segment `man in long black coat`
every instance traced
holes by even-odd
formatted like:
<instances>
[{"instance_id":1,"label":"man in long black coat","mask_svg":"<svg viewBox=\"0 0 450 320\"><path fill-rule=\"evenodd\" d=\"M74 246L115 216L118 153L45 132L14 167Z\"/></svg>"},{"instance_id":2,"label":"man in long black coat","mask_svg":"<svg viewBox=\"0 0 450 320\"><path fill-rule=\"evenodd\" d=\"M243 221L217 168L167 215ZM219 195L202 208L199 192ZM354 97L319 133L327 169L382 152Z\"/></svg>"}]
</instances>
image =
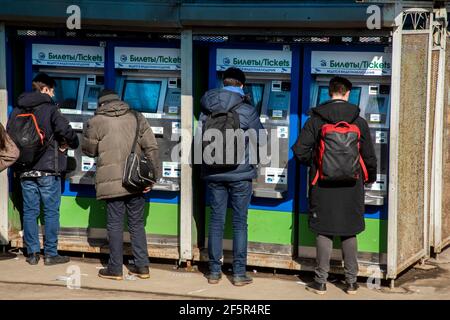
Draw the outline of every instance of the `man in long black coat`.
<instances>
[{"instance_id":1,"label":"man in long black coat","mask_svg":"<svg viewBox=\"0 0 450 320\"><path fill-rule=\"evenodd\" d=\"M350 81L341 77L335 77L330 80L329 93L331 99L312 109L310 117L305 124L296 143L292 149L301 163L310 167L309 176L310 181L309 196L309 227L316 234L317 260L315 281L307 289L319 294L325 294L332 249L333 236L341 236L345 275L347 284L345 291L350 294L355 294L358 287L356 282L358 271L356 235L365 230L364 213L365 209L364 200L364 177L362 173L356 182L328 182L320 181L312 186L312 181L316 175L317 169L316 150L322 125L329 123L335 124L341 121L355 124L360 130L360 153L367 169L368 175L367 184L376 181L377 161L367 122L359 115L360 111L359 107L348 102L350 92L352 85Z\"/></svg>"}]
</instances>

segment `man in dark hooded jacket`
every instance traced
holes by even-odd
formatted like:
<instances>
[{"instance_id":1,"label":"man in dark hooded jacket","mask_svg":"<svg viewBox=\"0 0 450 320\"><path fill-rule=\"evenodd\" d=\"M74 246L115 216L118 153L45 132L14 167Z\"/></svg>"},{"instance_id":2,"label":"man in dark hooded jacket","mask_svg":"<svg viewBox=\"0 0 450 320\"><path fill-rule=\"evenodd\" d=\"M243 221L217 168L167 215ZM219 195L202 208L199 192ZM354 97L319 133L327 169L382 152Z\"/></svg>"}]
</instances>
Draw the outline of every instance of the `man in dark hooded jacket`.
<instances>
[{"instance_id":1,"label":"man in dark hooded jacket","mask_svg":"<svg viewBox=\"0 0 450 320\"><path fill-rule=\"evenodd\" d=\"M45 73L40 73L32 80L33 92L26 92L18 97L18 106L12 111L7 128L18 115L29 111L33 113L39 126L43 130L47 147L34 165L30 168L24 168L19 172L23 198L23 220L24 238L28 255L27 262L32 265L38 265L40 248L37 219L40 213L40 207L42 201L45 221L45 240L44 245L45 265L51 265L69 262L70 258L58 255L57 249L59 226L59 210L61 199L61 174L66 171L67 163L67 148L78 148L79 142L76 132L71 127L68 120L62 115L58 107L53 101L55 81Z\"/></svg>"},{"instance_id":2,"label":"man in dark hooded jacket","mask_svg":"<svg viewBox=\"0 0 450 320\"><path fill-rule=\"evenodd\" d=\"M361 132L360 141L360 152L368 173L368 184L376 180L377 161L367 122L359 116L360 110L358 106L348 103L349 96L352 85L350 81L341 77L335 77L330 80L329 93L331 100L327 101L311 110L311 117L307 120L293 149L295 154L301 163L310 167L309 176L310 180L309 199L309 228L316 233L317 263L315 281L306 288L318 294L325 294L333 241L333 236L340 236L341 240L345 267L344 268L347 285L345 291L349 294L355 294L358 288L357 281L358 268L357 255L357 242L356 235L365 230L364 215L365 208L364 199L364 188L363 173L356 182L332 182L320 181L313 185L312 181L316 175L318 167L315 156L321 128L325 124L330 123L335 124L341 121L355 124Z\"/></svg>"},{"instance_id":3,"label":"man in dark hooded jacket","mask_svg":"<svg viewBox=\"0 0 450 320\"><path fill-rule=\"evenodd\" d=\"M211 284L217 284L221 278L221 261L223 253L222 242L228 199L230 199L233 212L233 284L237 286L245 285L252 282L252 278L246 275L247 247L247 215L252 193L252 179L257 177L256 164L249 161L249 141L245 145L245 160L232 170L210 170L206 165L202 166L202 178L207 181L210 194L211 215L209 227L208 245L210 273L207 280ZM214 112L227 112L234 107L239 116L240 128L245 131L252 129L258 134L260 130L264 129L260 121L258 111L249 102L243 91L243 86L245 82L245 75L240 69L231 67L224 72L223 79L224 88L220 89L214 89L205 93L201 100L202 112L200 119L204 125L208 115Z\"/></svg>"}]
</instances>

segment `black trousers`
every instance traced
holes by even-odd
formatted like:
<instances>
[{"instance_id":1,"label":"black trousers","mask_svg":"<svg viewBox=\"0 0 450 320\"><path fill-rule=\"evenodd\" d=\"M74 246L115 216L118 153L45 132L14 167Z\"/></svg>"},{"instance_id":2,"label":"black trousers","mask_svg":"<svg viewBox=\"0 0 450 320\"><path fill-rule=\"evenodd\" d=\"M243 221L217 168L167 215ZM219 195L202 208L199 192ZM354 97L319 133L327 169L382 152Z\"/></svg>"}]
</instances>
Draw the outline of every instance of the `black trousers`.
<instances>
[{"instance_id":1,"label":"black trousers","mask_svg":"<svg viewBox=\"0 0 450 320\"><path fill-rule=\"evenodd\" d=\"M116 273L122 273L123 257L123 234L125 213L127 214L128 228L130 234L132 250L134 258L134 262L137 267L149 266L146 236L144 226L144 213L145 199L143 195L139 194L118 198L106 199L107 209L107 230L110 252L110 256L108 266L109 270Z\"/></svg>"}]
</instances>

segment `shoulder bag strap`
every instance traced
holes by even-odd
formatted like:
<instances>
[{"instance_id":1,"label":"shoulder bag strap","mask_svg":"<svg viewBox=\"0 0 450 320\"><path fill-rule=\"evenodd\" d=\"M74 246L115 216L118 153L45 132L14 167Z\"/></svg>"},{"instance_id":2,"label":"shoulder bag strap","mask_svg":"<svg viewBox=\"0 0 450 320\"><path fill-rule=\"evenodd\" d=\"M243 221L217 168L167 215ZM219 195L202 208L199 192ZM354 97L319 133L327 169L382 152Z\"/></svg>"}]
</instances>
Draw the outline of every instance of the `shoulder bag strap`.
<instances>
[{"instance_id":1,"label":"shoulder bag strap","mask_svg":"<svg viewBox=\"0 0 450 320\"><path fill-rule=\"evenodd\" d=\"M136 132L134 140L131 151L131 153L135 153L135 151L138 139L139 133L139 121L137 112L133 111L135 110L130 110L130 111L135 117L137 126L136 127Z\"/></svg>"}]
</instances>

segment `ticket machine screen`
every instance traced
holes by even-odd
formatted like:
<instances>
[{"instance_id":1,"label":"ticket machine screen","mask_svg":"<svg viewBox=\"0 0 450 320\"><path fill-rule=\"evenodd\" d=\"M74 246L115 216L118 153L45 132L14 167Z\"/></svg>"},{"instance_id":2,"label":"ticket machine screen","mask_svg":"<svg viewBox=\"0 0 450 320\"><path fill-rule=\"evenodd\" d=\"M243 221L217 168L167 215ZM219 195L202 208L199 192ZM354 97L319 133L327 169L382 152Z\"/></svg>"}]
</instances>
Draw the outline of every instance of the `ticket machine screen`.
<instances>
[{"instance_id":1,"label":"ticket machine screen","mask_svg":"<svg viewBox=\"0 0 450 320\"><path fill-rule=\"evenodd\" d=\"M349 103L356 105L359 105L360 101L361 91L361 87L353 87L350 92L349 101ZM319 89L318 99L316 105L319 105L329 100L330 100L328 86L320 86Z\"/></svg>"},{"instance_id":2,"label":"ticket machine screen","mask_svg":"<svg viewBox=\"0 0 450 320\"><path fill-rule=\"evenodd\" d=\"M158 105L162 83L161 81L135 80L126 80L123 92L123 100L129 104L131 108L140 112L149 113L156 113L158 109Z\"/></svg>"},{"instance_id":3,"label":"ticket machine screen","mask_svg":"<svg viewBox=\"0 0 450 320\"><path fill-rule=\"evenodd\" d=\"M265 84L261 83L247 83L244 87L244 93L249 96L251 100L251 104L257 109L259 114L261 113L261 109L263 100Z\"/></svg>"},{"instance_id":4,"label":"ticket machine screen","mask_svg":"<svg viewBox=\"0 0 450 320\"><path fill-rule=\"evenodd\" d=\"M80 78L58 77L54 78L56 84L54 90L55 95L54 100L59 106L60 108L65 109L76 109L77 107L78 92L80 83Z\"/></svg>"}]
</instances>

